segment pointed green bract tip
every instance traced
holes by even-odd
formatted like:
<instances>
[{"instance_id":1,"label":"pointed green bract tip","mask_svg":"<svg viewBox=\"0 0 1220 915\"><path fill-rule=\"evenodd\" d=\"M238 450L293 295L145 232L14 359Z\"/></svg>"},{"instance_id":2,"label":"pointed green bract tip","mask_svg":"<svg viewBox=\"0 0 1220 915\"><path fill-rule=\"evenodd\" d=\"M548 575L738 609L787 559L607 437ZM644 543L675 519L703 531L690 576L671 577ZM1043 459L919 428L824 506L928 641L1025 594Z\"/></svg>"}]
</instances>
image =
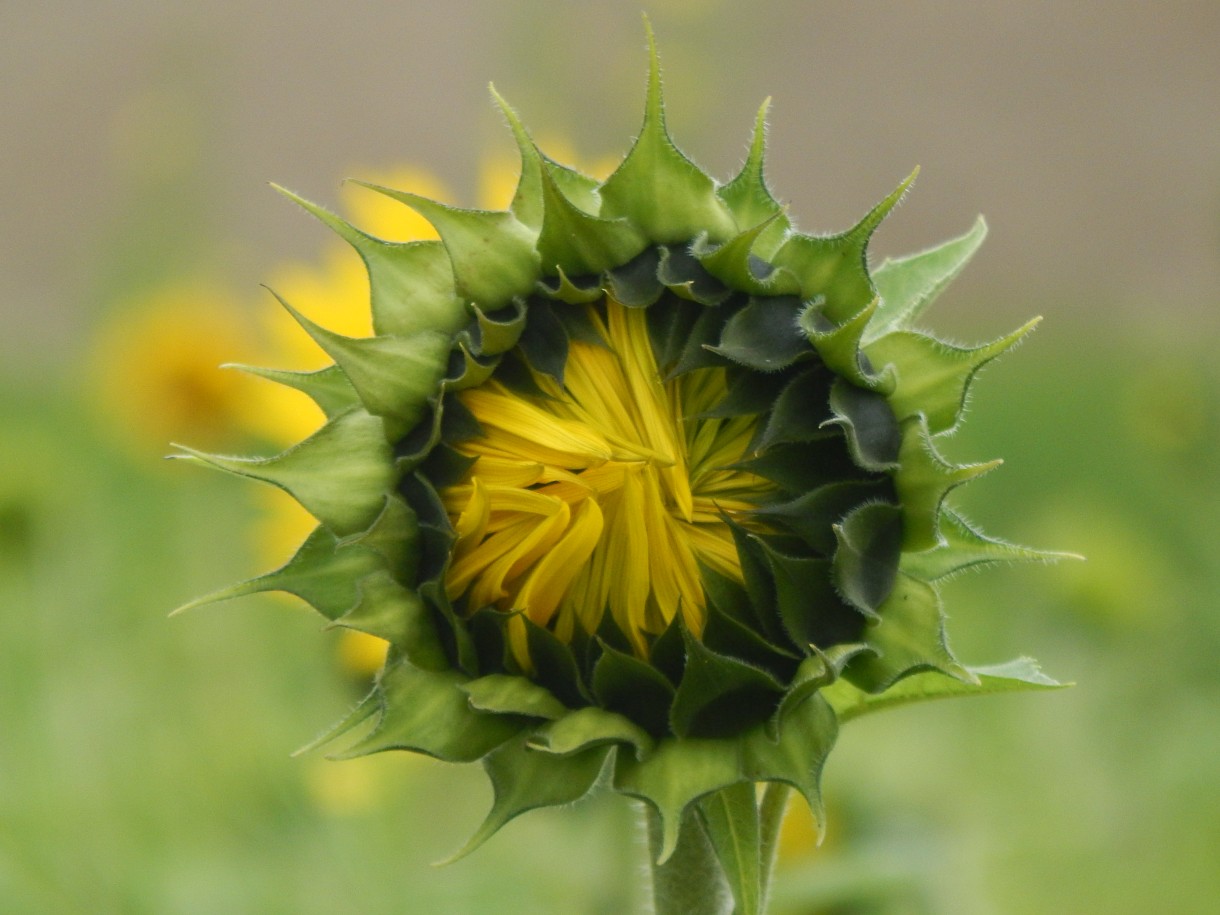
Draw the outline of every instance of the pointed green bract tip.
<instances>
[{"instance_id":1,"label":"pointed green bract tip","mask_svg":"<svg viewBox=\"0 0 1220 915\"><path fill-rule=\"evenodd\" d=\"M542 219L541 179L542 158L516 112L496 90L493 84L489 84L489 91L508 123L518 147L521 159L521 174L509 209L521 222L536 229L541 223Z\"/></svg>"},{"instance_id":2,"label":"pointed green bract tip","mask_svg":"<svg viewBox=\"0 0 1220 915\"><path fill-rule=\"evenodd\" d=\"M357 180L356 184L402 202L422 215L435 227L452 262L455 290L465 298L494 309L507 305L513 298L530 292L537 280L538 256L535 249L536 234L510 213L463 209L449 206L419 195Z\"/></svg>"},{"instance_id":3,"label":"pointed green bract tip","mask_svg":"<svg viewBox=\"0 0 1220 915\"><path fill-rule=\"evenodd\" d=\"M650 31L650 66L644 123L635 143L623 162L601 187L602 217L626 217L657 243L688 243L703 232L718 242L735 234L737 228L731 214L716 195L714 182L678 150L669 136L666 123L659 59Z\"/></svg>"},{"instance_id":4,"label":"pointed green bract tip","mask_svg":"<svg viewBox=\"0 0 1220 915\"><path fill-rule=\"evenodd\" d=\"M358 247L365 235L345 220L328 210L309 201L280 185L272 183L271 187L322 222L351 244Z\"/></svg>"}]
</instances>

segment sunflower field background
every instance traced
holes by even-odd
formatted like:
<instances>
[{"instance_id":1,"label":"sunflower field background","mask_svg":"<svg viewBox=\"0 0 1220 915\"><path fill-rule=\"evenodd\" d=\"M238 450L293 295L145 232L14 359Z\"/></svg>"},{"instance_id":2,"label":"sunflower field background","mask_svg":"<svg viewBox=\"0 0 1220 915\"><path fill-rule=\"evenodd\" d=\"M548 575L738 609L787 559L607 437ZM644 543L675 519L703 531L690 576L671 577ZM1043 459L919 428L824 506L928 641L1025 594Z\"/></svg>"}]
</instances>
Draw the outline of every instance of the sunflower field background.
<instances>
[{"instance_id":1,"label":"sunflower field background","mask_svg":"<svg viewBox=\"0 0 1220 915\"><path fill-rule=\"evenodd\" d=\"M333 763L318 752L289 756L361 697L379 646L319 630L319 617L285 599L250 598L166 619L173 606L285 559L306 528L287 497L160 460L173 439L218 452L272 451L306 433L319 418L222 362L313 368L323 359L259 284L265 282L323 325L357 335L364 310L361 265L326 231L266 188L273 179L392 239L430 232L406 210L337 181L351 174L465 205L502 205L517 168L512 140L484 90L489 79L522 111L544 145L593 172L621 154L638 124L646 62L638 5L598 2L411 3L208 4L68 1L6 9L0 20L0 185L6 218L0 221L0 911L19 913L625 913L643 897L630 882L642 839L627 805L597 799L521 818L469 859L435 869L475 829L491 798L479 772L397 754ZM785 825L774 907L780 915L1209 911L1220 896L1220 558L1220 58L1220 11L1208 4L828 3L656 0L644 4L658 33L673 135L686 152L719 178L737 170L757 103L771 95L769 182L805 231L841 230L919 163L920 182L874 240L874 257L905 254L963 232L981 210L993 231L931 320L964 343L991 339L1035 313L1047 318L1028 343L984 372L951 457L1007 463L957 500L967 517L1020 543L1084 553L1089 561L962 576L947 587L958 655L981 664L1029 651L1073 690L921 706L870 719L845 731L824 775L830 830L820 850L801 809Z\"/></svg>"}]
</instances>

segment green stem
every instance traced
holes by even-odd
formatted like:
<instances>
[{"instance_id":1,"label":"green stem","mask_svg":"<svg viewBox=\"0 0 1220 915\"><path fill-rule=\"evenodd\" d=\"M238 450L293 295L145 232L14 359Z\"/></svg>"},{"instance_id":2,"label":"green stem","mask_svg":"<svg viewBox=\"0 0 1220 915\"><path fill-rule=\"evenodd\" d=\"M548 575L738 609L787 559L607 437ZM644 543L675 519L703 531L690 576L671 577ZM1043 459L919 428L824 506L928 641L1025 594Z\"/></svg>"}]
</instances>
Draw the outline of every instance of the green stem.
<instances>
[{"instance_id":1,"label":"green stem","mask_svg":"<svg viewBox=\"0 0 1220 915\"><path fill-rule=\"evenodd\" d=\"M780 830L791 792L790 786L779 782L769 782L765 788L759 810L760 862L761 910L765 912L772 872L778 851Z\"/></svg>"},{"instance_id":2,"label":"green stem","mask_svg":"<svg viewBox=\"0 0 1220 915\"><path fill-rule=\"evenodd\" d=\"M727 915L732 911L733 901L719 862L699 818L692 809L684 817L677 846L672 855L662 864L656 863L662 848L662 833L660 817L650 805L645 804L649 839L649 857L651 868L654 915Z\"/></svg>"}]
</instances>

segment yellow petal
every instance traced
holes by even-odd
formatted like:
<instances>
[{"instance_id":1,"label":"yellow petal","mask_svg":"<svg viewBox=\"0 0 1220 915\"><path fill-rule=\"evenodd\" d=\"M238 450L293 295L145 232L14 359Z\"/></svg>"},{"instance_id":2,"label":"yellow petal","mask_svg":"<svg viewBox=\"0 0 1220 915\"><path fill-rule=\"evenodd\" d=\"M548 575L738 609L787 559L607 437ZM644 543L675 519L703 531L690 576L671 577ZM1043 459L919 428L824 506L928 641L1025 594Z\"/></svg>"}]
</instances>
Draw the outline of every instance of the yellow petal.
<instances>
[{"instance_id":1,"label":"yellow petal","mask_svg":"<svg viewBox=\"0 0 1220 915\"><path fill-rule=\"evenodd\" d=\"M534 567L514 602L516 608L524 610L531 620L543 626L550 620L573 581L589 558L597 544L603 529L604 519L596 500L583 500L564 536Z\"/></svg>"}]
</instances>

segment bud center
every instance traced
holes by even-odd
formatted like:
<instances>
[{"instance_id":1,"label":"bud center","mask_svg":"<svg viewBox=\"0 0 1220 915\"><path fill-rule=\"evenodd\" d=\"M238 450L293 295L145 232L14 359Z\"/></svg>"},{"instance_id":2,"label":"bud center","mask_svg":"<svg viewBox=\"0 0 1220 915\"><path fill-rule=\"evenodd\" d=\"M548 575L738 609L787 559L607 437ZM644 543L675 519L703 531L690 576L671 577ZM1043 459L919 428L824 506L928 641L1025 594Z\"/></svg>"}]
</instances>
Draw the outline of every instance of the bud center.
<instances>
[{"instance_id":1,"label":"bud center","mask_svg":"<svg viewBox=\"0 0 1220 915\"><path fill-rule=\"evenodd\" d=\"M464 596L468 613L487 606L518 613L568 642L578 625L587 634L597 632L606 612L640 657L647 657L649 637L663 633L678 613L695 636L702 632L706 611L700 565L740 581L740 564L727 518L753 508L771 490L766 481L732 466L746 457L758 417L704 417L726 394L725 370L707 367L665 380L656 363L643 312L607 299L602 308L584 306L605 344L571 341L561 383L537 371L533 377L543 396L524 395L494 380L458 395L483 428L481 436L455 445L458 451L476 460L463 479L441 493L457 538L445 584L451 600ZM509 630L514 655L529 670L523 626L518 618Z\"/></svg>"}]
</instances>

